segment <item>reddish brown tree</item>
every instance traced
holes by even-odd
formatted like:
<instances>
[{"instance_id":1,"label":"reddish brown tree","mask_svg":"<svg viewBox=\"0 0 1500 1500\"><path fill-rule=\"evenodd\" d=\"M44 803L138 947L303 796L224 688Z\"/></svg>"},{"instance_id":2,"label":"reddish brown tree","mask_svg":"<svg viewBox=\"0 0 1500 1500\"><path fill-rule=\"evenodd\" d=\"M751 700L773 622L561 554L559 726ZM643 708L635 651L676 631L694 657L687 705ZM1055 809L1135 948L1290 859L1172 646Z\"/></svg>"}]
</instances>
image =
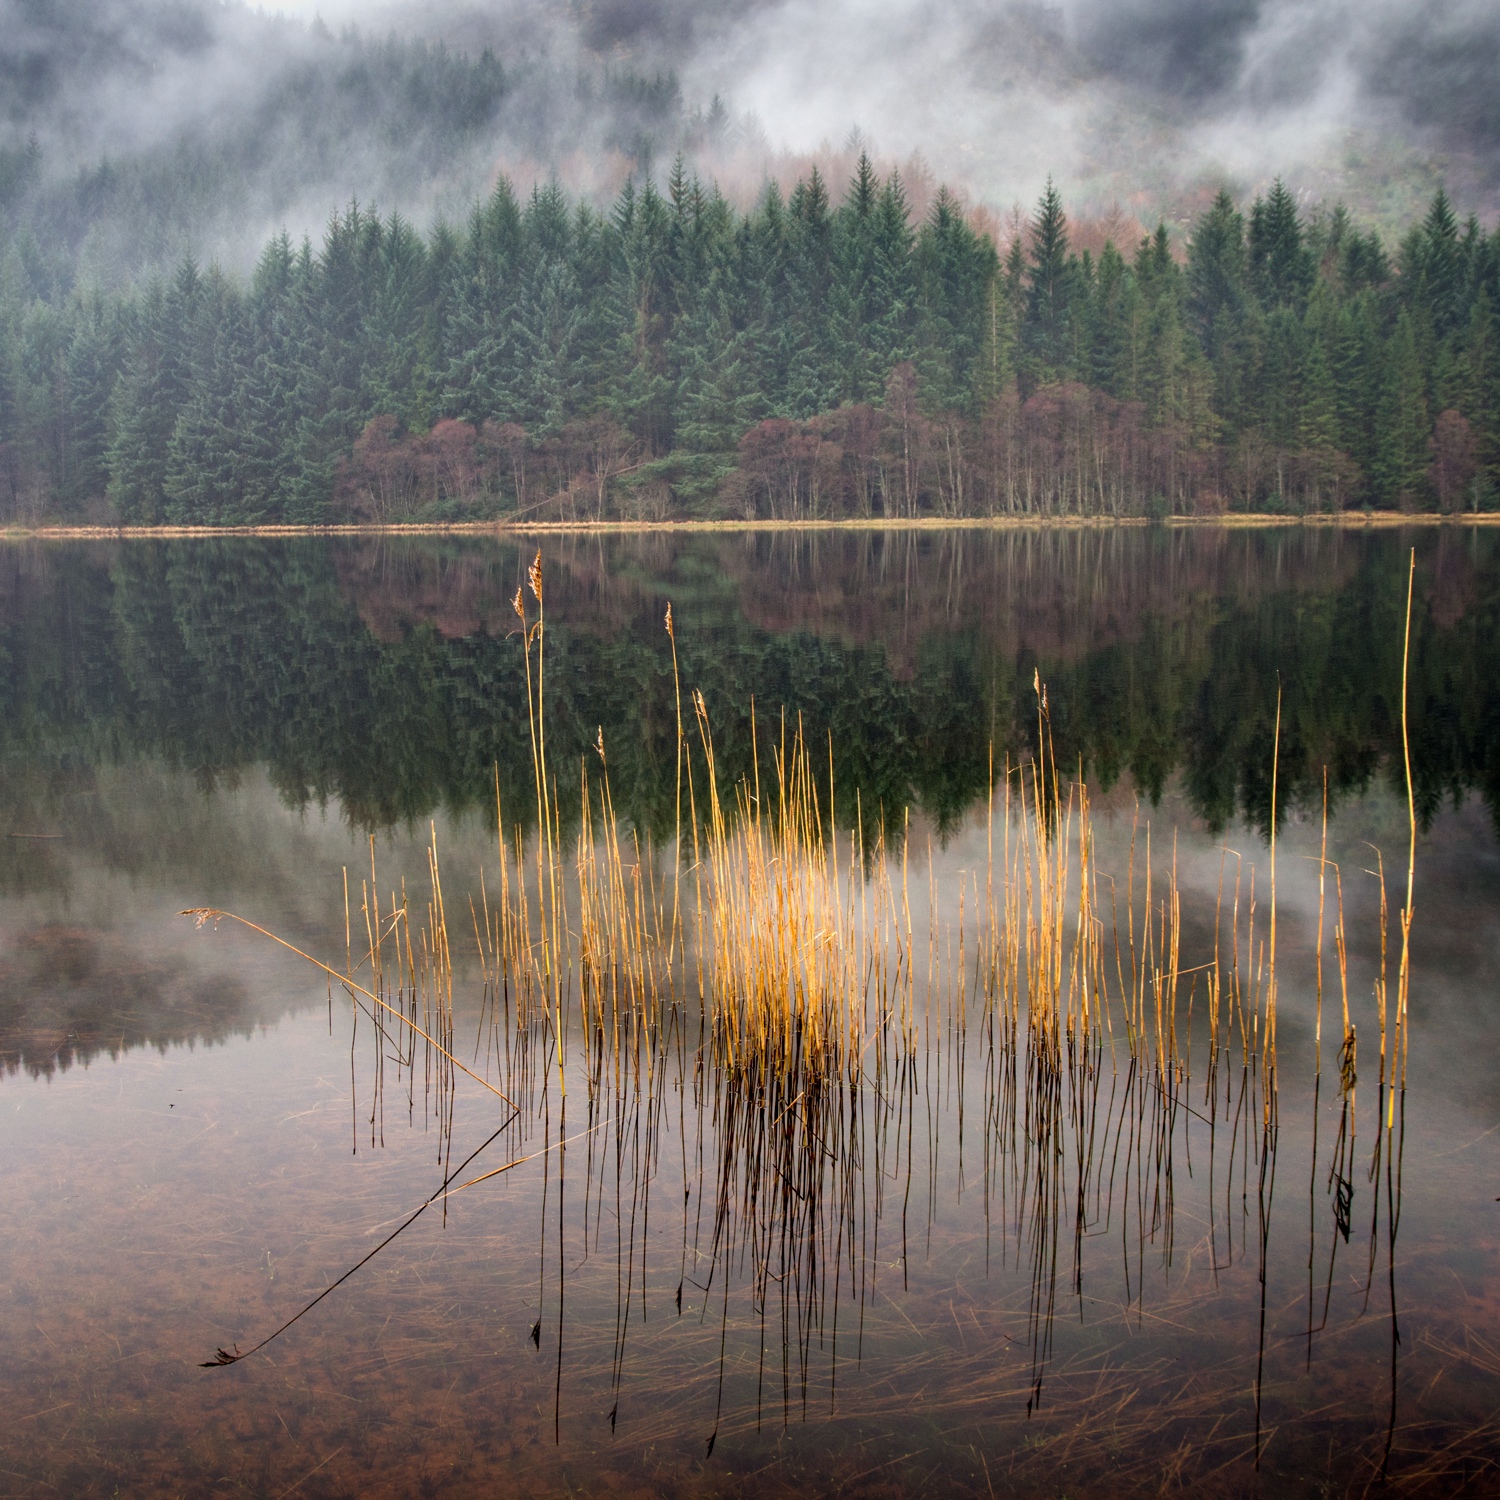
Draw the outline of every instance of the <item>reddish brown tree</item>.
<instances>
[{"instance_id":1,"label":"reddish brown tree","mask_svg":"<svg viewBox=\"0 0 1500 1500\"><path fill-rule=\"evenodd\" d=\"M412 514L423 498L425 472L424 456L413 442L399 433L399 423L393 415L385 414L371 419L355 442L350 457L340 463L335 492L351 514L365 520L384 523Z\"/></svg>"},{"instance_id":2,"label":"reddish brown tree","mask_svg":"<svg viewBox=\"0 0 1500 1500\"><path fill-rule=\"evenodd\" d=\"M427 436L426 447L437 498L447 499L467 509L475 504L483 489L483 473L478 454L478 432L469 422L445 419L438 422Z\"/></svg>"},{"instance_id":3,"label":"reddish brown tree","mask_svg":"<svg viewBox=\"0 0 1500 1500\"><path fill-rule=\"evenodd\" d=\"M531 446L525 428L515 423L498 424L492 421L485 421L481 433L483 444L490 462L508 482L518 510L526 511L528 503L528 481L532 460Z\"/></svg>"},{"instance_id":4,"label":"reddish brown tree","mask_svg":"<svg viewBox=\"0 0 1500 1500\"><path fill-rule=\"evenodd\" d=\"M1429 472L1429 478L1436 493L1441 511L1450 512L1463 506L1477 469L1476 445L1470 424L1462 414L1450 408L1441 413L1437 419L1431 443L1433 457Z\"/></svg>"}]
</instances>

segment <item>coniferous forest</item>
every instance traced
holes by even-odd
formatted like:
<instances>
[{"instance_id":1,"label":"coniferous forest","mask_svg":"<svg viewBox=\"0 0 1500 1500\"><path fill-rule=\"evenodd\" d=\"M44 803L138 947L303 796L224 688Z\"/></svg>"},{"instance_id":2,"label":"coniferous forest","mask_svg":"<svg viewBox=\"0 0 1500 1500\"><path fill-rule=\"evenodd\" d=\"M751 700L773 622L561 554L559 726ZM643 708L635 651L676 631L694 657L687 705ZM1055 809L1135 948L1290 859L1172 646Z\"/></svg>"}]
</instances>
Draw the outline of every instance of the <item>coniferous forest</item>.
<instances>
[{"instance_id":1,"label":"coniferous forest","mask_svg":"<svg viewBox=\"0 0 1500 1500\"><path fill-rule=\"evenodd\" d=\"M1246 208L1222 193L1177 243L1163 226L1140 242L1075 254L1061 194L1049 184L1025 227L1001 250L944 191L917 222L899 181L862 161L846 185L809 175L787 196L770 186L748 214L677 165L664 190L632 183L604 213L549 186L518 197L504 180L465 223L420 229L356 204L332 216L320 245L273 237L246 280L184 258L173 274L111 290L75 284L64 296L32 282L14 255L0 287L0 521L205 525L463 520L512 515L538 519L1310 513L1365 507L1449 512L1493 508L1500 498L1500 234L1460 220L1442 193L1396 245L1360 230L1342 210L1303 212L1280 181Z\"/></svg>"}]
</instances>

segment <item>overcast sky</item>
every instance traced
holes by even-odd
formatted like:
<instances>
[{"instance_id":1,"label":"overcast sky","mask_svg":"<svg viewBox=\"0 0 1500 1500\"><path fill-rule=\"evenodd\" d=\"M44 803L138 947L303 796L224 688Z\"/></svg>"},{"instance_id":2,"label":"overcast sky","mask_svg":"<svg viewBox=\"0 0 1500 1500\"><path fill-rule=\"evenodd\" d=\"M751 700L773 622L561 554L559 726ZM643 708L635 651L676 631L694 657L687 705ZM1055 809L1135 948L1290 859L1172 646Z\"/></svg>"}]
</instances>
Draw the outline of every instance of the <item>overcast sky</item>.
<instances>
[{"instance_id":1,"label":"overcast sky","mask_svg":"<svg viewBox=\"0 0 1500 1500\"><path fill-rule=\"evenodd\" d=\"M303 162L290 139L282 178L267 186L266 224L321 225L331 205L356 195L428 217L506 173L523 188L555 171L570 188L610 196L623 176L604 101L550 105L602 61L675 73L689 110L720 94L741 126L734 149L707 153L700 164L740 198L809 153L846 143L855 129L883 163L904 163L919 150L937 175L998 212L1033 202L1050 173L1073 208L1102 214L1112 202L1149 224L1159 212L1185 223L1220 184L1249 197L1281 174L1306 201L1346 199L1391 227L1409 218L1445 177L1462 207L1494 212L1500 193L1500 0L861 0L261 0L260 9L307 21L319 14L335 29L352 20L366 36L394 28L473 52L487 44L542 100L517 87L508 114L464 158L401 195L391 187L378 130ZM0 99L13 132L37 131L54 171L235 126L300 56L325 46L303 31L205 0L0 0ZM659 175L669 166L675 136L650 164ZM529 73L511 66L524 56L546 62ZM537 127L519 139L518 112Z\"/></svg>"},{"instance_id":2,"label":"overcast sky","mask_svg":"<svg viewBox=\"0 0 1500 1500\"><path fill-rule=\"evenodd\" d=\"M1249 185L1272 171L1336 171L1353 133L1379 136L1388 150L1454 152L1482 174L1500 175L1500 5L1493 0L1062 0L1062 4L985 0L594 0L580 7L586 44L639 61L656 55L675 66L690 100L722 91L738 111L753 113L773 146L806 151L857 126L893 156L920 147L936 165L994 201L1048 170L1082 185L1134 160L1140 175L1222 173ZM458 14L491 20L498 28L529 0L275 0L274 8L302 16L424 30Z\"/></svg>"}]
</instances>

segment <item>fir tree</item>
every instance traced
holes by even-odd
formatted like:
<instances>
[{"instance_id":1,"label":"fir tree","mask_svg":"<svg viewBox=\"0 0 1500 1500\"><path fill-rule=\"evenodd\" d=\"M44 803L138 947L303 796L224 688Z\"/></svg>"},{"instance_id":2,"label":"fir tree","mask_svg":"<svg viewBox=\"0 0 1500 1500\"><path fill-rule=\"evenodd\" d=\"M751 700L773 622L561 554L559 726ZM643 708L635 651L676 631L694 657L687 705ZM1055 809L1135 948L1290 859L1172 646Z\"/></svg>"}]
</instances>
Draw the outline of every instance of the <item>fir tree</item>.
<instances>
[{"instance_id":1,"label":"fir tree","mask_svg":"<svg viewBox=\"0 0 1500 1500\"><path fill-rule=\"evenodd\" d=\"M1030 228L1030 253L1026 276L1027 296L1025 343L1033 380L1041 383L1064 378L1070 350L1069 323L1075 269L1069 259L1067 227L1060 194L1049 177Z\"/></svg>"},{"instance_id":2,"label":"fir tree","mask_svg":"<svg viewBox=\"0 0 1500 1500\"><path fill-rule=\"evenodd\" d=\"M1378 421L1379 438L1372 469L1376 496L1387 505L1408 508L1414 503L1426 472L1429 421L1412 317L1403 308L1385 352L1383 378Z\"/></svg>"},{"instance_id":3,"label":"fir tree","mask_svg":"<svg viewBox=\"0 0 1500 1500\"><path fill-rule=\"evenodd\" d=\"M1311 287L1314 273L1312 258L1304 244L1301 223L1294 199L1279 177L1264 200L1256 200L1251 211L1248 240L1248 267L1250 283L1265 307L1291 305L1299 308Z\"/></svg>"},{"instance_id":4,"label":"fir tree","mask_svg":"<svg viewBox=\"0 0 1500 1500\"><path fill-rule=\"evenodd\" d=\"M168 288L156 282L148 288L132 320L127 339L124 365L112 393L110 417L111 437L108 456L110 498L123 519L141 524L161 521L166 505L165 484L171 440L179 412L190 394L189 333L195 326L201 282L196 265L185 260Z\"/></svg>"},{"instance_id":5,"label":"fir tree","mask_svg":"<svg viewBox=\"0 0 1500 1500\"><path fill-rule=\"evenodd\" d=\"M68 444L59 484L60 498L75 512L104 497L108 486L109 402L124 359L124 331L118 305L95 292L78 305L65 366Z\"/></svg>"},{"instance_id":6,"label":"fir tree","mask_svg":"<svg viewBox=\"0 0 1500 1500\"><path fill-rule=\"evenodd\" d=\"M1199 219L1189 243L1187 267L1187 301L1197 333L1211 361L1217 357L1219 332L1232 329L1240 316L1245 288L1246 260L1244 221L1227 192L1221 190L1209 210Z\"/></svg>"}]
</instances>

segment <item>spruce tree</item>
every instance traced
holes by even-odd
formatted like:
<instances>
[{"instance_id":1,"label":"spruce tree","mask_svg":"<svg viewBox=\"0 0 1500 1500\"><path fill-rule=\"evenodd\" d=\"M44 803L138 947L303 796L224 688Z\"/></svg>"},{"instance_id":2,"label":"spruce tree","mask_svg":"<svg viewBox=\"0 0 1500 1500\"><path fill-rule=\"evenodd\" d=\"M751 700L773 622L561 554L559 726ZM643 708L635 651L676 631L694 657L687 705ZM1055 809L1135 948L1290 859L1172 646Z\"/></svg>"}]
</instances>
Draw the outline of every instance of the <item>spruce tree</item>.
<instances>
[{"instance_id":1,"label":"spruce tree","mask_svg":"<svg viewBox=\"0 0 1500 1500\"><path fill-rule=\"evenodd\" d=\"M1424 484L1430 426L1412 316L1403 308L1384 351L1383 376L1378 423L1379 437L1372 468L1376 497L1391 507L1411 508Z\"/></svg>"},{"instance_id":2,"label":"spruce tree","mask_svg":"<svg viewBox=\"0 0 1500 1500\"><path fill-rule=\"evenodd\" d=\"M1091 384L1122 400L1125 390L1131 387L1127 357L1131 309L1128 305L1134 294L1133 278L1115 244L1110 239L1101 250L1091 290L1090 329L1090 358L1086 376Z\"/></svg>"},{"instance_id":3,"label":"spruce tree","mask_svg":"<svg viewBox=\"0 0 1500 1500\"><path fill-rule=\"evenodd\" d=\"M1227 192L1221 189L1209 210L1198 220L1188 246L1187 275L1187 303L1197 335L1210 359L1217 359L1219 332L1232 329L1240 316L1245 287L1246 261L1244 220Z\"/></svg>"},{"instance_id":4,"label":"spruce tree","mask_svg":"<svg viewBox=\"0 0 1500 1500\"><path fill-rule=\"evenodd\" d=\"M171 440L179 413L188 397L191 370L190 339L195 330L201 279L195 263L185 259L168 287L156 282L148 287L130 323L124 364L112 394L110 416L111 436L108 457L110 500L123 521L150 524L162 520L166 504L165 483Z\"/></svg>"},{"instance_id":5,"label":"spruce tree","mask_svg":"<svg viewBox=\"0 0 1500 1500\"><path fill-rule=\"evenodd\" d=\"M998 293L999 265L989 239L976 235L965 221L958 204L945 189L940 191L917 241L914 264L918 275L911 292L919 321L919 375L934 404L974 409L999 391L994 362L998 357Z\"/></svg>"},{"instance_id":6,"label":"spruce tree","mask_svg":"<svg viewBox=\"0 0 1500 1500\"><path fill-rule=\"evenodd\" d=\"M1299 308L1311 287L1315 267L1304 243L1300 219L1294 198L1281 179L1277 177L1266 199L1254 202L1250 217L1247 260L1250 284L1266 308L1289 305Z\"/></svg>"},{"instance_id":7,"label":"spruce tree","mask_svg":"<svg viewBox=\"0 0 1500 1500\"><path fill-rule=\"evenodd\" d=\"M836 259L829 285L829 337L839 376L839 397L845 402L867 402L876 399L882 389L885 371L876 338L876 324L887 309L887 298L877 267L877 210L881 189L867 154L862 153L845 199L835 216Z\"/></svg>"},{"instance_id":8,"label":"spruce tree","mask_svg":"<svg viewBox=\"0 0 1500 1500\"><path fill-rule=\"evenodd\" d=\"M1403 252L1403 280L1410 278L1409 303L1421 305L1429 315L1433 337L1439 341L1459 329L1466 313L1464 264L1460 249L1458 224L1445 190L1440 187L1422 224L1409 238Z\"/></svg>"},{"instance_id":9,"label":"spruce tree","mask_svg":"<svg viewBox=\"0 0 1500 1500\"><path fill-rule=\"evenodd\" d=\"M918 268L915 262L916 237L913 233L905 191L898 175L893 173L881 187L873 217L873 265L870 340L882 386L892 367L911 357L919 312ZM875 391L869 390L865 399L873 399Z\"/></svg>"},{"instance_id":10,"label":"spruce tree","mask_svg":"<svg viewBox=\"0 0 1500 1500\"><path fill-rule=\"evenodd\" d=\"M1459 406L1476 435L1481 492L1491 499L1500 489L1500 356L1497 352L1497 328L1488 292L1481 287L1474 299L1464 340L1464 385Z\"/></svg>"},{"instance_id":11,"label":"spruce tree","mask_svg":"<svg viewBox=\"0 0 1500 1500\"><path fill-rule=\"evenodd\" d=\"M1060 194L1049 176L1030 229L1030 251L1026 276L1027 301L1025 329L1025 347L1032 379L1039 384L1066 378L1070 347L1069 322L1075 269L1069 259L1067 225Z\"/></svg>"},{"instance_id":12,"label":"spruce tree","mask_svg":"<svg viewBox=\"0 0 1500 1500\"><path fill-rule=\"evenodd\" d=\"M452 300L442 327L443 405L447 412L479 423L495 413L498 390L514 357L512 336L515 302L518 292L522 233L520 210L508 180L502 177L485 205L475 210L454 256L446 282Z\"/></svg>"},{"instance_id":13,"label":"spruce tree","mask_svg":"<svg viewBox=\"0 0 1500 1500\"><path fill-rule=\"evenodd\" d=\"M789 201L787 288L783 328L786 341L785 365L788 381L782 408L790 415L806 417L836 405L843 382L829 318L833 272L833 228L826 189L816 167L805 181L798 184Z\"/></svg>"},{"instance_id":14,"label":"spruce tree","mask_svg":"<svg viewBox=\"0 0 1500 1500\"><path fill-rule=\"evenodd\" d=\"M362 341L369 354L362 370L361 411L392 414L407 428L424 429L431 426L441 399L435 379L439 355L426 314L435 290L425 242L399 214L392 214L384 227L372 269L372 290L364 316Z\"/></svg>"},{"instance_id":15,"label":"spruce tree","mask_svg":"<svg viewBox=\"0 0 1500 1500\"><path fill-rule=\"evenodd\" d=\"M252 524L265 519L263 497L247 498L243 463L246 446L239 426L246 409L245 395L249 365L248 337L242 307L228 296L210 294L200 315L211 327L206 331L211 347L196 361L190 391L174 426L163 483L165 520L179 525Z\"/></svg>"},{"instance_id":16,"label":"spruce tree","mask_svg":"<svg viewBox=\"0 0 1500 1500\"><path fill-rule=\"evenodd\" d=\"M1374 460L1376 440L1376 419L1382 375L1382 348L1377 310L1372 293L1365 291L1343 305L1338 312L1328 350L1338 416L1339 448L1351 456L1368 480Z\"/></svg>"},{"instance_id":17,"label":"spruce tree","mask_svg":"<svg viewBox=\"0 0 1500 1500\"><path fill-rule=\"evenodd\" d=\"M65 388L69 442L59 486L61 502L75 513L105 496L108 483L109 413L110 397L124 360L124 332L119 305L95 291L87 296L76 308L72 338L66 355Z\"/></svg>"}]
</instances>

